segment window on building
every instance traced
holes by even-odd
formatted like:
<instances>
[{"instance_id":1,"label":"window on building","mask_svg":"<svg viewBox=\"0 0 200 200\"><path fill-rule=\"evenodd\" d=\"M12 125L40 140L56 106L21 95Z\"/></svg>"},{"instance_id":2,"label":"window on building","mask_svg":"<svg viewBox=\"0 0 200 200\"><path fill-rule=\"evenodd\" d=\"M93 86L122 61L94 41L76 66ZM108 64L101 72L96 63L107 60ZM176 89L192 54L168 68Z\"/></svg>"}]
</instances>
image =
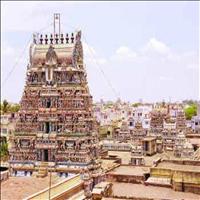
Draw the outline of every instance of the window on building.
<instances>
[{"instance_id":1,"label":"window on building","mask_svg":"<svg viewBox=\"0 0 200 200\"><path fill-rule=\"evenodd\" d=\"M45 122L45 132L48 133L50 132L50 122Z\"/></svg>"},{"instance_id":2,"label":"window on building","mask_svg":"<svg viewBox=\"0 0 200 200\"><path fill-rule=\"evenodd\" d=\"M47 101L46 107L47 105L47 108L50 108L51 106L51 100L49 98Z\"/></svg>"},{"instance_id":3,"label":"window on building","mask_svg":"<svg viewBox=\"0 0 200 200\"><path fill-rule=\"evenodd\" d=\"M144 151L149 151L149 145L147 141L145 141L144 144Z\"/></svg>"}]
</instances>

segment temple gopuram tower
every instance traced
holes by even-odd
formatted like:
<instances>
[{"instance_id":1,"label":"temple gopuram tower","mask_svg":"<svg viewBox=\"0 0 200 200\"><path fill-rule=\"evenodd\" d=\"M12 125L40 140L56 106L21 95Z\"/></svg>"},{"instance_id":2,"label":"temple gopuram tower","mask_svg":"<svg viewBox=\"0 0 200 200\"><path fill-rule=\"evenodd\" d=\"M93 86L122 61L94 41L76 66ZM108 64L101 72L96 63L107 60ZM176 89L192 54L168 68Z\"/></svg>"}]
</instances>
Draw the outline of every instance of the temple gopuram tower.
<instances>
[{"instance_id":1,"label":"temple gopuram tower","mask_svg":"<svg viewBox=\"0 0 200 200\"><path fill-rule=\"evenodd\" d=\"M33 36L33 41L30 47L30 61L27 68L26 78L26 82L20 104L21 106L18 116L15 132L11 138L11 147L9 151L10 157L10 165L13 171L15 172L26 168L35 170L43 162L50 164L60 171L65 171L70 168L81 171L88 170L93 174L97 173L100 169L100 165L98 161L99 155L98 137L97 132L96 121L93 116L92 107L92 97L90 94L87 82L87 74L84 66L82 42L81 41L81 31L69 34L61 34L59 26L59 33L55 32L49 35L45 35Z\"/></svg>"}]
</instances>

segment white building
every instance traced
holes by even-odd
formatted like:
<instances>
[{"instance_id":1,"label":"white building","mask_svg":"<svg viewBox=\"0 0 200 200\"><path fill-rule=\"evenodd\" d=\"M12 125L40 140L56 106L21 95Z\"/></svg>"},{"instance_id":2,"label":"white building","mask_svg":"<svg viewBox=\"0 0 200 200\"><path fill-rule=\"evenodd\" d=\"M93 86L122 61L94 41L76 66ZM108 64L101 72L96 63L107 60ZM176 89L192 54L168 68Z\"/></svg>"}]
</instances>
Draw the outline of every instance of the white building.
<instances>
[{"instance_id":1,"label":"white building","mask_svg":"<svg viewBox=\"0 0 200 200\"><path fill-rule=\"evenodd\" d=\"M132 111L132 116L135 123L134 122L134 126L137 121L138 123L138 121L142 123L142 127L146 129L149 129L150 127L150 113L152 110L152 105L141 105L143 106L134 107Z\"/></svg>"},{"instance_id":2,"label":"white building","mask_svg":"<svg viewBox=\"0 0 200 200\"><path fill-rule=\"evenodd\" d=\"M195 116L193 117L192 118L191 123L191 127L194 132L195 133L199 133L200 135L200 116Z\"/></svg>"}]
</instances>

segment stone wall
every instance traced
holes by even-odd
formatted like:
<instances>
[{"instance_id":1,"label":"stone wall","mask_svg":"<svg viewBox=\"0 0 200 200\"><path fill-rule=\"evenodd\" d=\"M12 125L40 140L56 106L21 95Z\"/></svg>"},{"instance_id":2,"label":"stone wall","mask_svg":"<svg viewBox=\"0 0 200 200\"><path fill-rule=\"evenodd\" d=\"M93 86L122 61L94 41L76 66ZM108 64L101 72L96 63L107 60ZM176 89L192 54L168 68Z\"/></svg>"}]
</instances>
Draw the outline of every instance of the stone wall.
<instances>
[{"instance_id":1,"label":"stone wall","mask_svg":"<svg viewBox=\"0 0 200 200\"><path fill-rule=\"evenodd\" d=\"M68 190L60 195L56 197L53 198L53 200L59 200L68 199L74 195L75 194L76 194L82 190L83 190L83 184L79 184L81 185L78 185L74 187L69 190Z\"/></svg>"},{"instance_id":2,"label":"stone wall","mask_svg":"<svg viewBox=\"0 0 200 200\"><path fill-rule=\"evenodd\" d=\"M122 175L109 173L109 174L106 175L106 180L110 182L118 182L133 183L143 183L145 181L145 177L143 176L126 175Z\"/></svg>"},{"instance_id":3,"label":"stone wall","mask_svg":"<svg viewBox=\"0 0 200 200\"><path fill-rule=\"evenodd\" d=\"M192 160L162 160L162 162L168 162L176 164L186 165L199 166L200 166L200 161Z\"/></svg>"},{"instance_id":4,"label":"stone wall","mask_svg":"<svg viewBox=\"0 0 200 200\"><path fill-rule=\"evenodd\" d=\"M156 168L150 168L150 175L154 177L159 177L168 178L172 178L172 170L170 169L159 168L155 167Z\"/></svg>"},{"instance_id":5,"label":"stone wall","mask_svg":"<svg viewBox=\"0 0 200 200\"><path fill-rule=\"evenodd\" d=\"M170 178L172 181L172 185L173 189L177 191L190 192L198 194L200 194L200 172L184 171L183 169L182 171L178 170L167 169L155 167L150 169L150 173L152 177L157 177Z\"/></svg>"},{"instance_id":6,"label":"stone wall","mask_svg":"<svg viewBox=\"0 0 200 200\"><path fill-rule=\"evenodd\" d=\"M196 172L184 171L175 171L173 172L172 183L173 189L177 191L190 192L198 194L200 194L200 173Z\"/></svg>"}]
</instances>

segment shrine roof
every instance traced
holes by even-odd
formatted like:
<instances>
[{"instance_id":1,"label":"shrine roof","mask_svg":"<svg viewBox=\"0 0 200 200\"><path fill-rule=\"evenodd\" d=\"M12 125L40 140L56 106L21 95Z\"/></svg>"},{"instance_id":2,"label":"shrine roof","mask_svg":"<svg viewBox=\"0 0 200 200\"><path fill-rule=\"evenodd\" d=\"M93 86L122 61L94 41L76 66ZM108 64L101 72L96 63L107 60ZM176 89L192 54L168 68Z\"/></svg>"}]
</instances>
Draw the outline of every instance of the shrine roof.
<instances>
[{"instance_id":1,"label":"shrine roof","mask_svg":"<svg viewBox=\"0 0 200 200\"><path fill-rule=\"evenodd\" d=\"M70 37L67 33L65 37L63 34L58 35L57 33L53 38L53 34L49 35L40 35L40 39L38 36L34 35L33 38L33 42L30 47L30 56L31 64L35 65L39 65L48 64L46 65L52 64L50 65L60 64L67 65L65 64L74 65L74 57L80 56L80 54L82 55L81 35L81 31L78 31L76 34L72 33Z\"/></svg>"},{"instance_id":2,"label":"shrine roof","mask_svg":"<svg viewBox=\"0 0 200 200\"><path fill-rule=\"evenodd\" d=\"M74 43L72 44L54 44L52 45L56 54L59 60L60 59L72 58L74 49L75 48L75 44ZM36 44L33 51L33 61L39 60L44 61L46 59L46 55L49 49L50 45L50 44L45 45L41 44Z\"/></svg>"}]
</instances>

